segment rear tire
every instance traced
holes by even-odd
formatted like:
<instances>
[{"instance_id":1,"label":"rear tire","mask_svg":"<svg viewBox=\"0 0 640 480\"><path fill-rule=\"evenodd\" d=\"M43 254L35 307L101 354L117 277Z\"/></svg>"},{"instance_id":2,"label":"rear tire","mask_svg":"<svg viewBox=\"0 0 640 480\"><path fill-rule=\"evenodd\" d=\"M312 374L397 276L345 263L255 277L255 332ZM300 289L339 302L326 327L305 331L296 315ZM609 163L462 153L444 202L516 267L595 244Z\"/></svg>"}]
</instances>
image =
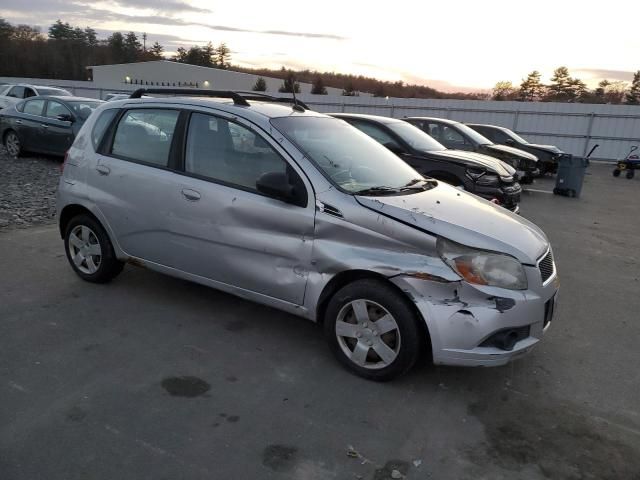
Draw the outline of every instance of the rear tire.
<instances>
[{"instance_id":1,"label":"rear tire","mask_svg":"<svg viewBox=\"0 0 640 480\"><path fill-rule=\"evenodd\" d=\"M124 264L116 258L113 246L105 230L95 218L86 214L82 214L73 218L67 225L64 238L65 251L70 264L73 269L83 280L94 283L108 283L122 271Z\"/></svg>"},{"instance_id":2,"label":"rear tire","mask_svg":"<svg viewBox=\"0 0 640 480\"><path fill-rule=\"evenodd\" d=\"M334 294L328 304L324 320L324 329L330 348L340 363L355 374L368 379L378 381L386 381L391 380L409 371L418 359L426 341L423 331L420 327L421 320L415 312L407 299L383 281L372 279L362 279L347 285Z\"/></svg>"},{"instance_id":3,"label":"rear tire","mask_svg":"<svg viewBox=\"0 0 640 480\"><path fill-rule=\"evenodd\" d=\"M24 152L19 138L16 132L10 129L4 136L4 146L10 156L15 158L19 158Z\"/></svg>"},{"instance_id":4,"label":"rear tire","mask_svg":"<svg viewBox=\"0 0 640 480\"><path fill-rule=\"evenodd\" d=\"M632 179L634 176L634 170L628 170L626 174L626 178L628 179Z\"/></svg>"},{"instance_id":5,"label":"rear tire","mask_svg":"<svg viewBox=\"0 0 640 480\"><path fill-rule=\"evenodd\" d=\"M617 167L615 170L614 168L613 175L615 177L619 177L621 172Z\"/></svg>"}]
</instances>

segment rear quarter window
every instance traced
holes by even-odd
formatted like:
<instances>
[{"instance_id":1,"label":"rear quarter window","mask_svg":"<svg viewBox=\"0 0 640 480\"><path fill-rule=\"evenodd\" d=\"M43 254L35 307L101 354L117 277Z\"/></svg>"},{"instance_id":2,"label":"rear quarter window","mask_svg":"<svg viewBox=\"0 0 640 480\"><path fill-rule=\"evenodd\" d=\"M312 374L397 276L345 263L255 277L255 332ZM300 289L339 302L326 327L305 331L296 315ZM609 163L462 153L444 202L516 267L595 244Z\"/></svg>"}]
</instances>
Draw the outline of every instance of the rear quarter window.
<instances>
[{"instance_id":1,"label":"rear quarter window","mask_svg":"<svg viewBox=\"0 0 640 480\"><path fill-rule=\"evenodd\" d=\"M117 109L109 109L103 111L98 118L94 124L91 137L94 149L97 149L100 144L105 133L108 127L118 111Z\"/></svg>"}]
</instances>

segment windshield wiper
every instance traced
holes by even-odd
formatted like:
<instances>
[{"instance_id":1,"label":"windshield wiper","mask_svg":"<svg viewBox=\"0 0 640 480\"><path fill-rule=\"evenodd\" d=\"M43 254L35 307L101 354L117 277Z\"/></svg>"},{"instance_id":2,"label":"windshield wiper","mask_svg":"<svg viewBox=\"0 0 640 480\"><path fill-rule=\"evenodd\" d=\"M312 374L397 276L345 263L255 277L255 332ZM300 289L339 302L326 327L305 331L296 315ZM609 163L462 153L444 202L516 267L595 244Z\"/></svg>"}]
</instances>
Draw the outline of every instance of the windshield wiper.
<instances>
[{"instance_id":1,"label":"windshield wiper","mask_svg":"<svg viewBox=\"0 0 640 480\"><path fill-rule=\"evenodd\" d=\"M370 187L360 190L354 192L355 194L360 195L377 195L375 194L381 195L395 193L399 193L400 189L386 186L373 186L375 187Z\"/></svg>"},{"instance_id":2,"label":"windshield wiper","mask_svg":"<svg viewBox=\"0 0 640 480\"><path fill-rule=\"evenodd\" d=\"M399 188L400 191L413 190L424 190L422 191L428 190L436 186L436 182L422 178L414 179L409 182L402 187ZM422 183L419 185L417 184Z\"/></svg>"}]
</instances>

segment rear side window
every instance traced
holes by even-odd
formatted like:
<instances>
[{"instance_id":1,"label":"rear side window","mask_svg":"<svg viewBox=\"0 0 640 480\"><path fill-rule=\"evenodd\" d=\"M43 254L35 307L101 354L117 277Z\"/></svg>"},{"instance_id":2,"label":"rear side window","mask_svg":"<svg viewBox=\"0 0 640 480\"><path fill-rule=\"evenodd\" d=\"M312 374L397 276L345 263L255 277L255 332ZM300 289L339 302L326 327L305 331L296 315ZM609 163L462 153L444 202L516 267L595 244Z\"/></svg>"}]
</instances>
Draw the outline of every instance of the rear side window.
<instances>
[{"instance_id":1,"label":"rear side window","mask_svg":"<svg viewBox=\"0 0 640 480\"><path fill-rule=\"evenodd\" d=\"M264 139L252 131L242 126L217 117L193 112L189 125L186 149L185 171L225 183L256 191L256 182L261 175L270 172L287 173L287 164L271 147Z\"/></svg>"},{"instance_id":2,"label":"rear side window","mask_svg":"<svg viewBox=\"0 0 640 480\"><path fill-rule=\"evenodd\" d=\"M49 118L55 118L60 115L70 115L71 113L62 103L50 100L47 106L45 116Z\"/></svg>"},{"instance_id":3,"label":"rear side window","mask_svg":"<svg viewBox=\"0 0 640 480\"><path fill-rule=\"evenodd\" d=\"M22 112L31 115L41 116L42 114L45 101L43 100L32 100L25 102Z\"/></svg>"},{"instance_id":4,"label":"rear side window","mask_svg":"<svg viewBox=\"0 0 640 480\"><path fill-rule=\"evenodd\" d=\"M24 98L24 87L20 86L15 86L8 92L7 96L21 99Z\"/></svg>"},{"instance_id":5,"label":"rear side window","mask_svg":"<svg viewBox=\"0 0 640 480\"><path fill-rule=\"evenodd\" d=\"M164 167L168 166L169 157L172 140L179 114L177 110L146 109L128 110L120 121L116 129L111 153L116 156Z\"/></svg>"},{"instance_id":6,"label":"rear side window","mask_svg":"<svg viewBox=\"0 0 640 480\"><path fill-rule=\"evenodd\" d=\"M93 127L92 134L92 142L95 150L97 149L108 127L118 111L117 109L110 109L102 112L96 121Z\"/></svg>"}]
</instances>

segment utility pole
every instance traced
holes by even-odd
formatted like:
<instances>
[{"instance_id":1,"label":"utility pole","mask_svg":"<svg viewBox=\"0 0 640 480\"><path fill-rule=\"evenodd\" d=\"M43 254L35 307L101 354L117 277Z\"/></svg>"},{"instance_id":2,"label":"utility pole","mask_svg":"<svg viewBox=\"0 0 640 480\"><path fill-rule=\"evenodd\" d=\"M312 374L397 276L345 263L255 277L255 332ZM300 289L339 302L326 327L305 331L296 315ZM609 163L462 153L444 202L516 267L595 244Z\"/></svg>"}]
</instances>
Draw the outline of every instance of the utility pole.
<instances>
[{"instance_id":1,"label":"utility pole","mask_svg":"<svg viewBox=\"0 0 640 480\"><path fill-rule=\"evenodd\" d=\"M146 52L146 42L147 36L146 32L142 34L143 42L143 51Z\"/></svg>"}]
</instances>

